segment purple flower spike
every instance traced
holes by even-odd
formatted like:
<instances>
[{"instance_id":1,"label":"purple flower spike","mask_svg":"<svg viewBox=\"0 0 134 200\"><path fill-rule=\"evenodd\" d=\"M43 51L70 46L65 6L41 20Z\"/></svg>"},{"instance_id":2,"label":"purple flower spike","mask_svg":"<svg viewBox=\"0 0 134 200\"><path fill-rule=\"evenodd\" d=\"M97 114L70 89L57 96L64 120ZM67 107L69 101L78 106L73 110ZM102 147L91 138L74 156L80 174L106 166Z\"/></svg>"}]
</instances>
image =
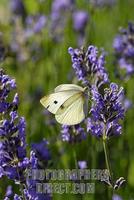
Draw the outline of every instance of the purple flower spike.
<instances>
[{"instance_id":1,"label":"purple flower spike","mask_svg":"<svg viewBox=\"0 0 134 200\"><path fill-rule=\"evenodd\" d=\"M73 13L73 22L74 24L73 25L75 30L79 32L83 33L87 24L88 20L89 16L88 18L88 13L84 11L77 11Z\"/></svg>"},{"instance_id":2,"label":"purple flower spike","mask_svg":"<svg viewBox=\"0 0 134 200\"><path fill-rule=\"evenodd\" d=\"M27 38L37 33L40 33L42 31L46 24L46 16L42 15L36 15L38 16L34 15L36 16L28 16L26 19L26 28L24 34L26 38Z\"/></svg>"},{"instance_id":3,"label":"purple flower spike","mask_svg":"<svg viewBox=\"0 0 134 200\"><path fill-rule=\"evenodd\" d=\"M122 100L123 100L124 96L123 87L119 88L117 84L113 83L111 83L109 88L105 88L104 90L104 94L102 96L99 92L98 89L94 86L93 85L91 90L92 96L92 104L90 112L91 114L91 118L88 118L87 121L87 131L91 132L91 134L97 137L103 137L104 135L108 138L114 135L120 135L122 130L122 126L118 122L124 118L124 108Z\"/></svg>"},{"instance_id":4,"label":"purple flower spike","mask_svg":"<svg viewBox=\"0 0 134 200\"><path fill-rule=\"evenodd\" d=\"M57 0L54 0L52 6L52 18L53 20L57 20L60 16L62 13L63 12L68 11L66 10L71 10L74 3L74 0L59 0L61 1Z\"/></svg>"},{"instance_id":5,"label":"purple flower spike","mask_svg":"<svg viewBox=\"0 0 134 200\"><path fill-rule=\"evenodd\" d=\"M43 16L39 16L39 17L33 28L34 32L37 33L41 31L44 27L46 23L46 17L42 15Z\"/></svg>"},{"instance_id":6,"label":"purple flower spike","mask_svg":"<svg viewBox=\"0 0 134 200\"><path fill-rule=\"evenodd\" d=\"M87 167L87 162L85 161L78 161L78 165L80 169L86 169Z\"/></svg>"},{"instance_id":7,"label":"purple flower spike","mask_svg":"<svg viewBox=\"0 0 134 200\"><path fill-rule=\"evenodd\" d=\"M109 81L108 75L105 68L105 56L104 52L100 55L98 55L98 51L97 47L91 46L89 46L86 52L84 49L73 49L71 46L68 50L68 51L71 56L72 62L72 67L73 67L79 81L82 81L83 84L90 87L93 84L97 85L97 87L100 87L102 84L110 82Z\"/></svg>"},{"instance_id":8,"label":"purple flower spike","mask_svg":"<svg viewBox=\"0 0 134 200\"><path fill-rule=\"evenodd\" d=\"M52 4L51 13L51 24L50 31L51 37L55 40L53 41L59 42L63 39L64 31L64 29L66 25L67 21L69 18L69 17L72 13L72 11L74 7L74 0L53 0Z\"/></svg>"},{"instance_id":9,"label":"purple flower spike","mask_svg":"<svg viewBox=\"0 0 134 200\"><path fill-rule=\"evenodd\" d=\"M119 195L115 194L114 194L112 198L112 200L123 200Z\"/></svg>"},{"instance_id":10,"label":"purple flower spike","mask_svg":"<svg viewBox=\"0 0 134 200\"><path fill-rule=\"evenodd\" d=\"M13 193L12 186L10 184L7 188L5 196L5 199L8 198L12 197Z\"/></svg>"},{"instance_id":11,"label":"purple flower spike","mask_svg":"<svg viewBox=\"0 0 134 200\"><path fill-rule=\"evenodd\" d=\"M36 154L38 157L38 159L43 160L50 160L51 156L50 157L50 153L47 147L48 143L46 140L41 141L40 143L36 143L32 144L32 148L36 153Z\"/></svg>"},{"instance_id":12,"label":"purple flower spike","mask_svg":"<svg viewBox=\"0 0 134 200\"><path fill-rule=\"evenodd\" d=\"M50 196L46 194L38 194L36 191L35 182L31 180L27 180L26 171L30 169L41 169L47 166L47 163L50 158L50 154L47 148L47 141L45 140L38 144L34 144L31 152L30 153L30 159L26 155L26 132L25 134L26 128L26 123L24 117L20 117L18 114L18 103L19 101L17 92L14 96L9 93L13 92L16 87L15 80L10 78L9 76L4 74L3 70L0 70L0 108L0 112L2 119L0 122L0 136L2 139L0 142L0 179L2 176L6 176L15 182L15 184L21 184L23 188L22 189L26 200L42 199L46 199L51 200ZM4 199L8 200L12 194L11 188L9 187ZM23 200L22 195L15 194L13 198L16 200ZM7 98L10 96L12 98ZM7 100L11 99L11 101Z\"/></svg>"},{"instance_id":13,"label":"purple flower spike","mask_svg":"<svg viewBox=\"0 0 134 200\"><path fill-rule=\"evenodd\" d=\"M83 128L78 124L79 125L71 126L64 125L62 126L61 135L61 139L64 141L71 143L81 142L81 141L86 139L86 134L84 130L84 128Z\"/></svg>"},{"instance_id":14,"label":"purple flower spike","mask_svg":"<svg viewBox=\"0 0 134 200\"><path fill-rule=\"evenodd\" d=\"M115 53L116 61L119 67L116 69L117 73L121 79L128 79L130 76L134 74L134 25L133 23L129 23L127 29L120 29L120 31L118 35L115 38L113 42L113 46Z\"/></svg>"},{"instance_id":15,"label":"purple flower spike","mask_svg":"<svg viewBox=\"0 0 134 200\"><path fill-rule=\"evenodd\" d=\"M23 2L23 0L11 0L10 6L11 8L11 10L15 15L20 16L24 18L26 15L26 11L25 6Z\"/></svg>"}]
</instances>

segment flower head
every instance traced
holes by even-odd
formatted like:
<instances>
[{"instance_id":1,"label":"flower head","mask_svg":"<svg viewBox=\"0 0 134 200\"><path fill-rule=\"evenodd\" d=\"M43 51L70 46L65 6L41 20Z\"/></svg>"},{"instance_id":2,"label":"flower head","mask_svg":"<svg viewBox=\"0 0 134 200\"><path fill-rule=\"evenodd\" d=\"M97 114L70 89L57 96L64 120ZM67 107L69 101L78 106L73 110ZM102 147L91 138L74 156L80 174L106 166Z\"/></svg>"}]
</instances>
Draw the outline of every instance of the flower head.
<instances>
[{"instance_id":1,"label":"flower head","mask_svg":"<svg viewBox=\"0 0 134 200\"><path fill-rule=\"evenodd\" d=\"M55 0L52 2L51 15L51 28L50 26L51 37L57 42L61 41L63 37L64 30L70 15L73 9L74 5L74 0Z\"/></svg>"},{"instance_id":2,"label":"flower head","mask_svg":"<svg viewBox=\"0 0 134 200\"><path fill-rule=\"evenodd\" d=\"M91 118L88 118L87 123L87 130L90 131L91 131L92 135L94 135L98 137L102 137L105 133L105 137L110 137L114 135L120 135L121 133L122 128L119 122L123 119L124 115L124 108L122 102L122 98L124 94L123 91L123 87L119 88L117 84L113 83L111 83L109 88L105 88L104 90L104 94L100 94L96 87L94 86L93 85L91 90L92 96L92 104L90 112L91 112Z\"/></svg>"},{"instance_id":3,"label":"flower head","mask_svg":"<svg viewBox=\"0 0 134 200\"><path fill-rule=\"evenodd\" d=\"M24 34L26 38L38 33L41 32L44 27L45 27L46 23L46 16L44 15L36 15L38 16L34 15L36 16L28 16L26 19L26 29L24 30Z\"/></svg>"},{"instance_id":4,"label":"flower head","mask_svg":"<svg viewBox=\"0 0 134 200\"><path fill-rule=\"evenodd\" d=\"M87 162L85 161L78 161L78 165L80 169L86 169L87 167Z\"/></svg>"},{"instance_id":5,"label":"flower head","mask_svg":"<svg viewBox=\"0 0 134 200\"><path fill-rule=\"evenodd\" d=\"M15 15L20 16L24 18L26 15L26 10L25 6L23 2L23 0L11 0L10 6L11 8L11 10Z\"/></svg>"},{"instance_id":6,"label":"flower head","mask_svg":"<svg viewBox=\"0 0 134 200\"><path fill-rule=\"evenodd\" d=\"M112 200L122 200L122 199L119 195L115 194L114 194L112 198Z\"/></svg>"},{"instance_id":7,"label":"flower head","mask_svg":"<svg viewBox=\"0 0 134 200\"><path fill-rule=\"evenodd\" d=\"M24 160L26 159L26 152L25 131L25 120L23 117L19 117L18 113L17 112L19 100L18 102L18 95L16 92L11 101L8 100L11 92L16 88L16 84L14 79L12 79L1 70L0 73L0 111L2 118L0 122L0 136L3 140L0 143L0 164L3 171L3 175L7 176L11 179L13 179L17 181L23 181L24 177L23 178L23 174L21 174L21 170L25 170L25 169L27 165L24 164Z\"/></svg>"},{"instance_id":8,"label":"flower head","mask_svg":"<svg viewBox=\"0 0 134 200\"><path fill-rule=\"evenodd\" d=\"M12 97L11 93L13 93L16 88L15 80L4 74L3 70L1 70L0 73L0 111L2 118L0 122L0 136L2 139L0 142L0 179L2 176L6 176L10 179L14 180L16 184L20 184L24 185L23 191L24 195L27 200L42 199L48 199L50 200L50 196L46 194L38 194L36 191L36 181L28 179L27 181L26 172L29 169L39 169L47 167L48 162L46 161L50 160L50 154L47 148L47 143L46 139L38 144L34 143L32 146L32 149L30 153L30 159L26 155L26 136L25 132L26 128L26 123L24 117L20 117L18 113L18 108L19 102L17 93ZM23 199L21 195L15 194L14 196L14 200L19 200ZM11 192L11 187L6 194L5 200L8 200Z\"/></svg>"},{"instance_id":9,"label":"flower head","mask_svg":"<svg viewBox=\"0 0 134 200\"><path fill-rule=\"evenodd\" d=\"M59 0L61 1L57 0L54 0L52 4L52 19L58 19L61 15L63 13L67 11L72 9L74 2L74 0Z\"/></svg>"},{"instance_id":10,"label":"flower head","mask_svg":"<svg viewBox=\"0 0 134 200\"><path fill-rule=\"evenodd\" d=\"M133 23L129 23L127 29L120 29L120 33L116 36L113 43L113 47L115 51L116 60L119 66L118 73L120 76L120 78L126 78L134 74L134 25Z\"/></svg>"},{"instance_id":11,"label":"flower head","mask_svg":"<svg viewBox=\"0 0 134 200\"><path fill-rule=\"evenodd\" d=\"M73 25L75 30L79 32L83 33L87 24L88 20L89 16L88 18L88 13L84 11L80 10L81 11L75 11L73 14Z\"/></svg>"},{"instance_id":12,"label":"flower head","mask_svg":"<svg viewBox=\"0 0 134 200\"><path fill-rule=\"evenodd\" d=\"M79 46L81 47L83 45L85 38L85 33L87 25L89 21L89 16L87 12L83 10L77 10L72 13L73 27L77 34L78 47Z\"/></svg>"},{"instance_id":13,"label":"flower head","mask_svg":"<svg viewBox=\"0 0 134 200\"><path fill-rule=\"evenodd\" d=\"M89 46L86 52L84 49L73 49L71 46L68 50L69 54L71 55L72 61L72 66L74 69L77 76L78 80L83 82L84 85L90 86L93 84L97 85L97 87L99 87L103 84L108 82L109 81L107 72L105 68L105 56L104 52L100 55L98 55L98 48L93 46Z\"/></svg>"},{"instance_id":14,"label":"flower head","mask_svg":"<svg viewBox=\"0 0 134 200\"><path fill-rule=\"evenodd\" d=\"M10 184L7 188L5 196L5 199L3 200L6 200L7 198L7 200L12 197L13 193L12 186Z\"/></svg>"},{"instance_id":15,"label":"flower head","mask_svg":"<svg viewBox=\"0 0 134 200\"><path fill-rule=\"evenodd\" d=\"M34 143L32 146L32 151L30 153L30 164L28 170L29 168L32 174L32 170L34 170L42 169L46 168L48 164L48 160L50 160L50 153L47 148L47 141L45 140L39 143ZM51 198L49 194L41 193L37 193L36 188L36 183L40 183L38 182L40 181L35 178L36 179L32 179L32 177L28 177L26 180L27 188L24 189L24 193L26 197L26 199L32 200L37 199L43 199L50 200Z\"/></svg>"},{"instance_id":16,"label":"flower head","mask_svg":"<svg viewBox=\"0 0 134 200\"><path fill-rule=\"evenodd\" d=\"M32 146L33 151L35 152L37 157L38 157L38 161L43 161L41 162L45 161L43 162L50 160L51 158L50 151L49 153L48 146L48 142L45 140L40 141L42 142L37 143L33 143Z\"/></svg>"},{"instance_id":17,"label":"flower head","mask_svg":"<svg viewBox=\"0 0 134 200\"><path fill-rule=\"evenodd\" d=\"M72 126L64 125L62 126L61 135L61 139L64 141L71 143L80 142L85 139L86 139L86 134L84 130L84 128L83 128L78 124L79 125Z\"/></svg>"},{"instance_id":18,"label":"flower head","mask_svg":"<svg viewBox=\"0 0 134 200\"><path fill-rule=\"evenodd\" d=\"M5 44L3 38L3 34L4 33L0 32L0 62L4 60L6 55L6 49Z\"/></svg>"}]
</instances>

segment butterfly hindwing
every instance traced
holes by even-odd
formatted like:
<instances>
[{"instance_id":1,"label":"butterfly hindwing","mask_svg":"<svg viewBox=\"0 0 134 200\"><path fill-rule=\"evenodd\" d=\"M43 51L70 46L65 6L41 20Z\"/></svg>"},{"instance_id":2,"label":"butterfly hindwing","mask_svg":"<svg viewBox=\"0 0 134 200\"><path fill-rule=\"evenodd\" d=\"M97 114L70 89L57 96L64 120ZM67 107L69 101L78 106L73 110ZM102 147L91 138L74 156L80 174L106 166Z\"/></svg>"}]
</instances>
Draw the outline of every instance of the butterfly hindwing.
<instances>
[{"instance_id":1,"label":"butterfly hindwing","mask_svg":"<svg viewBox=\"0 0 134 200\"><path fill-rule=\"evenodd\" d=\"M55 117L57 121L61 124L68 125L74 125L80 123L85 117L84 111L83 110L84 100L82 94L81 96L67 107L63 113L58 114L56 113ZM73 96L72 98L74 98Z\"/></svg>"}]
</instances>

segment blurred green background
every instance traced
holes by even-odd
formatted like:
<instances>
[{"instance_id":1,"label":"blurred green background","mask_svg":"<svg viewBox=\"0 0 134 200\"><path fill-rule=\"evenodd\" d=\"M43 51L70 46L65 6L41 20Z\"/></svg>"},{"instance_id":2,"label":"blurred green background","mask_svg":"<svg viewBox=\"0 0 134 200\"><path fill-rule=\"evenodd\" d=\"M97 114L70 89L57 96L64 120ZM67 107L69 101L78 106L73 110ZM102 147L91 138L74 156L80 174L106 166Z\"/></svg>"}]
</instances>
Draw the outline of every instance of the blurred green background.
<instances>
[{"instance_id":1,"label":"blurred green background","mask_svg":"<svg viewBox=\"0 0 134 200\"><path fill-rule=\"evenodd\" d=\"M77 83L72 70L70 55L68 53L68 47L79 48L78 39L78 34L73 28L71 15L71 11L67 11L65 16L66 20L63 30L60 30L60 40L56 41L53 37L54 31L50 34L49 29L51 20L50 16L52 9L52 0L25 0L24 4L28 15L38 15L39 13L46 16L49 22L39 33L31 35L27 40L23 39L23 30L25 26L20 18L14 24L12 21L13 14L10 8L10 1L6 0L0 0L0 43L6 48L6 58L2 61L0 65L5 69L6 73L15 78L17 83L17 89L20 99L19 112L20 116L24 116L27 123L27 130L26 134L28 146L27 148L29 152L31 142L39 142L45 137L49 142L49 147L52 157L52 168L60 169L61 168L65 169L67 168L71 169L75 168L74 150L76 153L76 160L86 160L89 168L105 168L105 162L102 144L99 140L93 138L89 135L86 140L76 144L71 144L61 141L60 136L60 125L55 123L53 115L44 114L45 112L39 101L41 97L53 91L56 86L63 83ZM125 87L127 97L134 103L133 78L126 82L122 82L115 77L114 72L115 65L114 67L113 40L117 34L120 27L127 27L129 21L134 21L134 0L119 0L113 6L95 7L91 6L88 0L75 0L75 10L83 10L89 13L89 19L86 28L83 42L83 46L87 47L91 44L103 49L108 53L106 59L106 66L112 82L116 82ZM126 113L126 115L123 124L124 129L122 135L118 138L114 138L109 141L110 160L115 180L121 176L125 177L127 181L126 186L115 192L121 196L123 200L130 200L134 199L134 161L133 157L134 153L134 138L133 134L134 126L133 120L134 116L133 108ZM95 181L96 187L95 194L75 195L61 195L55 194L53 199L57 200L64 199L103 200L108 200L108 190L106 185ZM26 53L26 59L19 61L17 52L12 52L10 47L16 38L19 42L19 49L20 53ZM7 180L0 182L0 193L4 194L9 181ZM49 124L51 120L54 124ZM62 17L64 18L64 13L62 13Z\"/></svg>"}]
</instances>

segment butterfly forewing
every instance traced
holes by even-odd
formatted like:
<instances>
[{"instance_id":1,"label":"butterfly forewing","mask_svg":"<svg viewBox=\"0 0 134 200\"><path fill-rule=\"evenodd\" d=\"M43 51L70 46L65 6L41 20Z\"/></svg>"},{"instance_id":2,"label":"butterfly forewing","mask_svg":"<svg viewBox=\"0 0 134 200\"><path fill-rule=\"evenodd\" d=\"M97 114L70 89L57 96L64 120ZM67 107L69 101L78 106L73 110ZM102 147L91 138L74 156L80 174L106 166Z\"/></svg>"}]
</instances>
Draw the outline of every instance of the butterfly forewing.
<instances>
[{"instance_id":1,"label":"butterfly forewing","mask_svg":"<svg viewBox=\"0 0 134 200\"><path fill-rule=\"evenodd\" d=\"M74 95L78 93L78 91L76 90L70 90L66 91L62 91L56 92L47 96L43 97L40 101L43 106L51 112L51 113L56 114L56 113L58 110L64 103L68 99Z\"/></svg>"},{"instance_id":2,"label":"butterfly forewing","mask_svg":"<svg viewBox=\"0 0 134 200\"><path fill-rule=\"evenodd\" d=\"M84 88L80 87L80 86L73 84L62 84L60 85L55 88L55 92L64 91L69 90L73 90L84 91Z\"/></svg>"}]
</instances>

